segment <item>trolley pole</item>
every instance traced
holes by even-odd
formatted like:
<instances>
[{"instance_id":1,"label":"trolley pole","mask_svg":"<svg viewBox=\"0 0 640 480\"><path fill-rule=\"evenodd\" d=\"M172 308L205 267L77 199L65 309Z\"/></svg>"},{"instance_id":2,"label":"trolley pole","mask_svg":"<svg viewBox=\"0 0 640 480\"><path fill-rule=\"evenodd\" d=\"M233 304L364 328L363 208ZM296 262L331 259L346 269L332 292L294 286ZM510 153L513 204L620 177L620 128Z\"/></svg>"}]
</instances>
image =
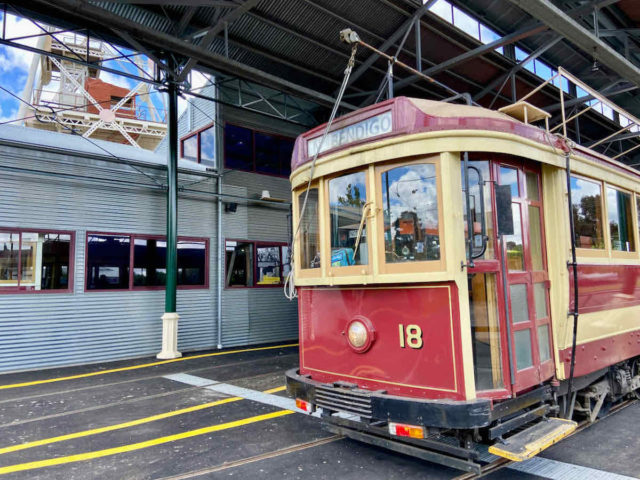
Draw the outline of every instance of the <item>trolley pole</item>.
<instances>
[{"instance_id":1,"label":"trolley pole","mask_svg":"<svg viewBox=\"0 0 640 480\"><path fill-rule=\"evenodd\" d=\"M180 315L176 312L177 294L177 242L178 202L178 176L177 172L178 160L178 87L174 77L168 76L167 81L168 105L168 139L169 145L167 163L167 208L166 231L166 276L165 299L165 312L163 316L162 350L156 358L165 359L177 358L182 355L177 349L178 320ZM176 63L170 58L169 63L173 72Z\"/></svg>"}]
</instances>

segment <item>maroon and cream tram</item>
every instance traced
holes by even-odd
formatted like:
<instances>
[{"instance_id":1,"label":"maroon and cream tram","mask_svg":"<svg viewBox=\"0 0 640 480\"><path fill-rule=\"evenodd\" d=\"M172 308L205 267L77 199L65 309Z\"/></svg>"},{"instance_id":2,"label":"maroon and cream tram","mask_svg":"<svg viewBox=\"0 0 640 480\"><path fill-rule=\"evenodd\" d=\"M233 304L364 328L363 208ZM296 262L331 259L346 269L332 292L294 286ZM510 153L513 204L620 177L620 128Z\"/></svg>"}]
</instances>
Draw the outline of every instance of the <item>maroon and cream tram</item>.
<instances>
[{"instance_id":1,"label":"maroon and cream tram","mask_svg":"<svg viewBox=\"0 0 640 480\"><path fill-rule=\"evenodd\" d=\"M617 162L531 124L547 115L524 101L495 112L474 106L398 97L336 119L319 150L324 125L298 137L292 162L294 218L294 274L299 300L300 368L287 372L287 389L305 412L321 409L327 428L354 438L460 468L473 470L476 442L490 443L492 452L518 461L533 455L576 429L571 413L596 416L601 407L631 394L640 387L638 366L640 351L640 245L638 232L640 208L640 173ZM573 265L577 265L579 320L572 366L574 292ZM569 201L575 227L570 227ZM578 259L572 263L572 242Z\"/></svg>"}]
</instances>

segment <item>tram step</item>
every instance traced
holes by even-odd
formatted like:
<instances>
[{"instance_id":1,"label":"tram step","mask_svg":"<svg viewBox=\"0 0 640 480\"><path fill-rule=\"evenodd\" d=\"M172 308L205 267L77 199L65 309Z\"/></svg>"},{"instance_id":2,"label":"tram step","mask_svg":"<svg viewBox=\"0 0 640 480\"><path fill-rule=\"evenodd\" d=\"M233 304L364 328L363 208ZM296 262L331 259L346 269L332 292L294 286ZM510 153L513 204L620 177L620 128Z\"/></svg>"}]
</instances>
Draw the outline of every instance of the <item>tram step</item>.
<instances>
[{"instance_id":1,"label":"tram step","mask_svg":"<svg viewBox=\"0 0 640 480\"><path fill-rule=\"evenodd\" d=\"M551 418L543 420L508 438L503 442L497 443L489 447L489 452L495 455L503 457L513 461L522 461L530 458L572 433L577 427L577 423L573 421L559 418Z\"/></svg>"}]
</instances>

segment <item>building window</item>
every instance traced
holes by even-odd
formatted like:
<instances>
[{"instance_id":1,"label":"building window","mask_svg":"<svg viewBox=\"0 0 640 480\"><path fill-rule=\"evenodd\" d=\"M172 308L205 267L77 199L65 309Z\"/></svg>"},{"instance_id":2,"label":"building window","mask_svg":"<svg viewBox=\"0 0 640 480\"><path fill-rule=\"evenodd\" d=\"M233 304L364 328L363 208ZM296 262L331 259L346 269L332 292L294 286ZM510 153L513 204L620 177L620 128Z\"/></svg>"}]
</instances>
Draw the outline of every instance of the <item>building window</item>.
<instances>
[{"instance_id":1,"label":"building window","mask_svg":"<svg viewBox=\"0 0 640 480\"><path fill-rule=\"evenodd\" d=\"M225 164L227 168L287 177L290 175L290 165L294 144L294 139L257 131L231 124L226 124L224 136L225 140Z\"/></svg>"},{"instance_id":2,"label":"building window","mask_svg":"<svg viewBox=\"0 0 640 480\"><path fill-rule=\"evenodd\" d=\"M211 125L186 137L181 140L181 157L185 159L192 160L207 166L216 167L215 156L215 127Z\"/></svg>"},{"instance_id":3,"label":"building window","mask_svg":"<svg viewBox=\"0 0 640 480\"><path fill-rule=\"evenodd\" d=\"M226 254L226 278L225 283L226 287L257 287L282 285L290 270L289 247L283 244L272 244L257 242L227 240L225 244Z\"/></svg>"},{"instance_id":4,"label":"building window","mask_svg":"<svg viewBox=\"0 0 640 480\"><path fill-rule=\"evenodd\" d=\"M100 234L87 234L87 290L163 288L166 283L166 259L167 243L165 238L140 235ZM207 288L207 240L179 238L177 247L178 253L178 286Z\"/></svg>"},{"instance_id":5,"label":"building window","mask_svg":"<svg viewBox=\"0 0 640 480\"><path fill-rule=\"evenodd\" d=\"M0 292L25 291L69 291L71 287L71 267L73 236L71 232L26 231L0 229Z\"/></svg>"}]
</instances>

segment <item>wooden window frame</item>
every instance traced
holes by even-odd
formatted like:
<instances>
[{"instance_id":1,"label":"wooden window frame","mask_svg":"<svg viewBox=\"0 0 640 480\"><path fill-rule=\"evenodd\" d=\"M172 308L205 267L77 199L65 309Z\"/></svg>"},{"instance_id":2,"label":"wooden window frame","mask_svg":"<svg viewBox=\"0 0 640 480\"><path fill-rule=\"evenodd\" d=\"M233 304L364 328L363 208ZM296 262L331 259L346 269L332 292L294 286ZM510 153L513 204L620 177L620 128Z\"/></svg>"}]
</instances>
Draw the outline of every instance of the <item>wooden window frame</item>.
<instances>
[{"instance_id":1,"label":"wooden window frame","mask_svg":"<svg viewBox=\"0 0 640 480\"><path fill-rule=\"evenodd\" d=\"M201 149L201 134L205 131L215 127L215 123L212 122L199 129L192 132L180 138L180 158L187 160L194 161L191 157L184 157L184 142L192 137L196 137L196 143L197 149L196 160L195 160L198 164L202 164ZM217 169L219 164L218 160L216 155L215 164L216 164L215 168Z\"/></svg>"},{"instance_id":2,"label":"wooden window frame","mask_svg":"<svg viewBox=\"0 0 640 480\"><path fill-rule=\"evenodd\" d=\"M292 200L293 214L293 225L295 238L294 241L294 257L295 275L299 278L319 278L323 276L323 271L324 261L322 252L324 243L324 235L323 231L324 225L323 219L324 211L323 178L312 182L309 189L318 189L318 229L319 245L321 252L320 267L316 268L302 268L302 263L301 254L302 248L300 231L296 231L301 220L300 215L300 210L302 199L307 189L306 184L301 188L294 191Z\"/></svg>"},{"instance_id":3,"label":"wooden window frame","mask_svg":"<svg viewBox=\"0 0 640 480\"><path fill-rule=\"evenodd\" d=\"M601 197L600 202L603 237L604 248L600 249L594 248L581 248L576 245L576 253L577 257L606 258L610 256L610 249L609 247L610 243L608 222L606 208L606 202L605 198L606 194L606 186L605 182L572 172L570 177L593 183L600 186ZM572 199L568 199L571 206L573 205ZM575 238L571 240L575 243ZM573 212L572 207L571 210Z\"/></svg>"},{"instance_id":4,"label":"wooden window frame","mask_svg":"<svg viewBox=\"0 0 640 480\"><path fill-rule=\"evenodd\" d=\"M258 241L234 238L225 238L224 241L225 247L224 270L224 290L251 289L259 289L282 288L285 282L284 271L284 266L286 265L283 253L283 247L290 247L287 242L280 242ZM227 276L228 268L226 258L226 245L227 241L249 244L252 244L252 263L251 267L252 275L252 280L251 285L241 285L231 286L227 285ZM273 284L257 284L257 249L261 247L278 247L280 254L280 262L281 282Z\"/></svg>"},{"instance_id":5,"label":"wooden window frame","mask_svg":"<svg viewBox=\"0 0 640 480\"><path fill-rule=\"evenodd\" d=\"M607 225L608 237L608 250L611 254L611 258L628 259L637 259L639 250L637 240L637 233L638 227L636 221L637 221L637 217L635 201L635 192L623 188L603 181L604 189L605 205L606 209L605 213ZM626 251L614 250L611 241L611 235L608 214L607 193L606 188L610 188L616 191L628 194L630 196L631 224L631 228L633 233L634 245L634 251Z\"/></svg>"},{"instance_id":6,"label":"wooden window frame","mask_svg":"<svg viewBox=\"0 0 640 480\"><path fill-rule=\"evenodd\" d=\"M387 163L375 167L375 179L377 232L378 252L376 260L381 274L395 274L437 272L446 271L446 241L444 233L443 205L442 196L442 179L440 154L397 163ZM428 260L407 262L387 263L385 253L384 228L384 207L382 203L382 174L396 168L421 164L431 164L435 165L436 186L438 207L438 225L440 252L440 258L436 260Z\"/></svg>"},{"instance_id":7,"label":"wooden window frame","mask_svg":"<svg viewBox=\"0 0 640 480\"><path fill-rule=\"evenodd\" d=\"M85 235L85 259L84 292L88 293L138 291L165 290L166 286L133 286L134 270L135 239L154 240L166 240L166 236L160 235L135 234L118 232L87 231ZM129 237L130 241L129 252L129 265L128 288L100 289L101 288L88 289L89 264L88 245L88 239L90 235L101 235ZM178 285L177 290L194 290L196 289L205 290L209 289L209 239L205 237L199 237L179 236L177 241L191 241L204 242L205 246L205 266L204 277L205 283L201 285Z\"/></svg>"},{"instance_id":8,"label":"wooden window frame","mask_svg":"<svg viewBox=\"0 0 640 480\"><path fill-rule=\"evenodd\" d=\"M3 286L0 282L0 295L13 294L48 294L73 293L74 289L75 257L75 232L65 230L34 228L0 227L0 232L19 233L18 254L18 285L13 286ZM22 265L21 259L22 249L22 233L34 233L53 234L70 235L68 285L67 289L53 289L37 290L31 286L21 286L20 281Z\"/></svg>"}]
</instances>

